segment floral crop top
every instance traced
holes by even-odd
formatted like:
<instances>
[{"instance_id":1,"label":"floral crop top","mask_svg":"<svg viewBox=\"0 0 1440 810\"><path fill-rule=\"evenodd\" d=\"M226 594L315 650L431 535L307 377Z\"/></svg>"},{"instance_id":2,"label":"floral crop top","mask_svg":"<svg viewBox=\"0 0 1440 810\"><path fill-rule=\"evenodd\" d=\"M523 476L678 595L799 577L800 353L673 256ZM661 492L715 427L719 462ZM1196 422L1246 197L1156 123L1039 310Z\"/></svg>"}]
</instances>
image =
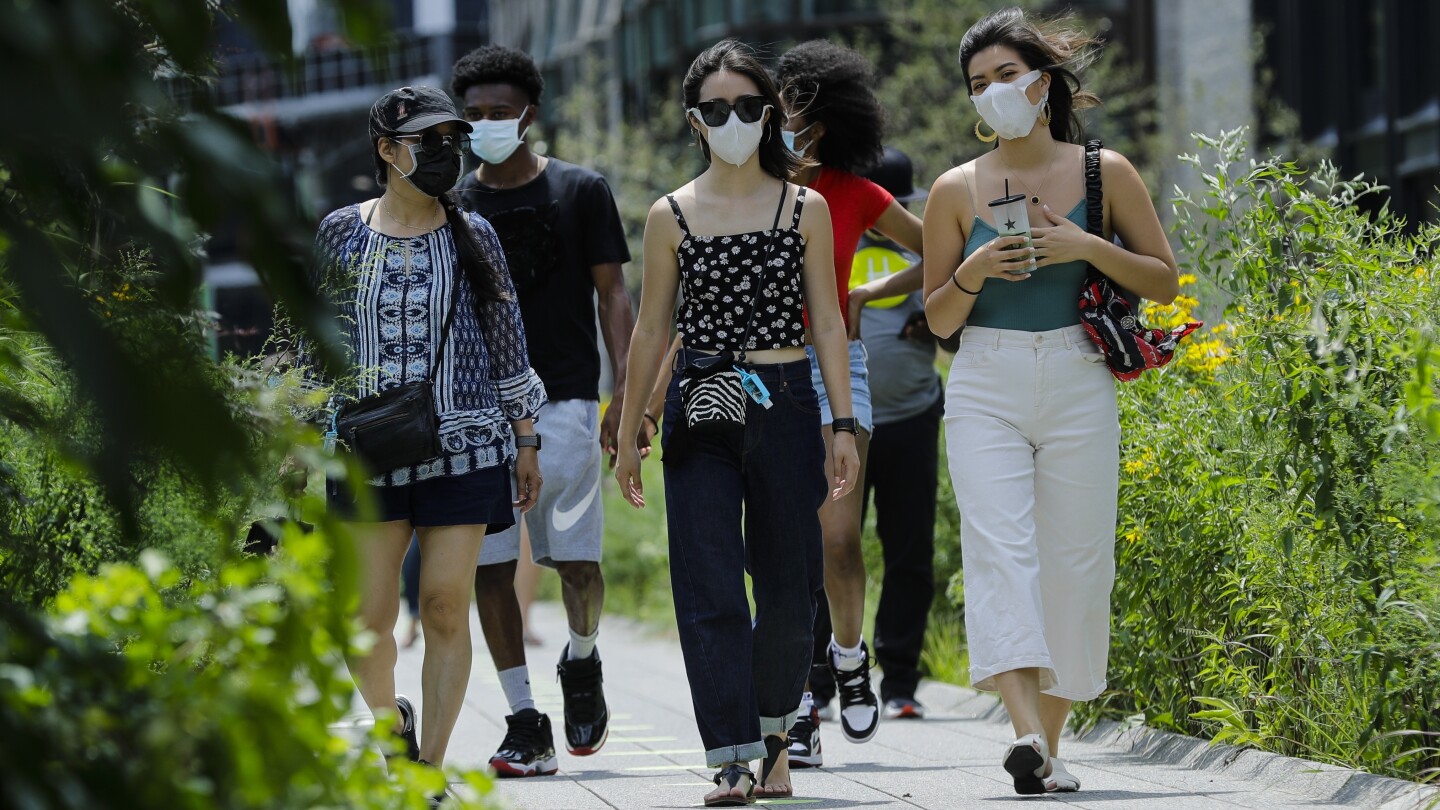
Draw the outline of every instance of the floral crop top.
<instances>
[{"instance_id":1,"label":"floral crop top","mask_svg":"<svg viewBox=\"0 0 1440 810\"><path fill-rule=\"evenodd\" d=\"M681 280L682 300L677 313L677 327L687 348L715 351L752 351L802 346L805 337L803 284L802 280L805 240L798 230L806 188L798 188L792 220L788 228L715 236L692 235L673 194L666 197L684 234L677 250ZM758 289L759 311L753 311Z\"/></svg>"}]
</instances>

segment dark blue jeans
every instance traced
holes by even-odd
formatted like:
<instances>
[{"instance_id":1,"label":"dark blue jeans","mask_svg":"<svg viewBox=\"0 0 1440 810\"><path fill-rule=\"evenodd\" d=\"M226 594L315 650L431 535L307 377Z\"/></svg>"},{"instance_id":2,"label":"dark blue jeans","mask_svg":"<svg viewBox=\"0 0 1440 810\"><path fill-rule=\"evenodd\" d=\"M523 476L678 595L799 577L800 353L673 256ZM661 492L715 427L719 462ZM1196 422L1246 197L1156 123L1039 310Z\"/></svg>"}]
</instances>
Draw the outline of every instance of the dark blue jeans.
<instances>
[{"instance_id":1,"label":"dark blue jeans","mask_svg":"<svg viewBox=\"0 0 1440 810\"><path fill-rule=\"evenodd\" d=\"M672 583L678 628L697 722L709 766L760 759L765 755L763 735L784 734L794 722L809 666L816 592L823 588L823 557L818 510L827 494L819 410L807 360L784 364L753 366L771 392L771 409L749 401L744 428L722 436L698 436L685 429L677 373L667 394L662 437ZM752 620L743 577L750 572L756 612ZM676 365L684 365L687 353L682 351Z\"/></svg>"}]
</instances>

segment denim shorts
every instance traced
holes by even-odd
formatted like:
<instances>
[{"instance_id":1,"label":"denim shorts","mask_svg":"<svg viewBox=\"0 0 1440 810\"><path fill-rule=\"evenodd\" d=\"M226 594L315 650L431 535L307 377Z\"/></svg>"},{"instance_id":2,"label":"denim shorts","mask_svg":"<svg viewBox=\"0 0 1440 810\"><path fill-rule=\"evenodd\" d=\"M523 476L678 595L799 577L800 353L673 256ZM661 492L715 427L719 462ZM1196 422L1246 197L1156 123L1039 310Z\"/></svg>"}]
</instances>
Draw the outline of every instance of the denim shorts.
<instances>
[{"instance_id":1,"label":"denim shorts","mask_svg":"<svg viewBox=\"0 0 1440 810\"><path fill-rule=\"evenodd\" d=\"M853 414L861 428L868 433L873 433L873 414L867 364L868 355L864 345L859 339L848 342L851 394ZM824 386L816 354L813 346L807 345L806 350L811 366L812 382L820 404L822 426L833 424L833 416L828 395Z\"/></svg>"},{"instance_id":2,"label":"denim shorts","mask_svg":"<svg viewBox=\"0 0 1440 810\"><path fill-rule=\"evenodd\" d=\"M363 482L358 487L373 500L375 511L373 520L381 522L405 520L415 527L429 527L485 524L487 535L503 531L514 524L510 470L508 465L498 465L459 475L430 478L398 486L376 486ZM342 480L326 479L327 506L344 520L363 520L355 491Z\"/></svg>"}]
</instances>

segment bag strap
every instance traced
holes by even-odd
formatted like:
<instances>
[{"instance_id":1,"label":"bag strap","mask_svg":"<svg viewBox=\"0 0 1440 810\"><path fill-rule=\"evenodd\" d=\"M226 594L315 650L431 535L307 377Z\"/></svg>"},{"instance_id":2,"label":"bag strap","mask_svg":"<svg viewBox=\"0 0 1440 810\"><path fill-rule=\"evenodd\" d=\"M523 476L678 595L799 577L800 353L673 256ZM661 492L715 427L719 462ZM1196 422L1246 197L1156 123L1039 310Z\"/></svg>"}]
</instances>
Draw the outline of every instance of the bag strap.
<instances>
[{"instance_id":1,"label":"bag strap","mask_svg":"<svg viewBox=\"0 0 1440 810\"><path fill-rule=\"evenodd\" d=\"M1092 139L1086 143L1084 159L1084 175L1086 186L1087 228L1089 233L1103 237L1103 192L1101 176L1101 152L1103 145L1099 139Z\"/></svg>"},{"instance_id":2,"label":"bag strap","mask_svg":"<svg viewBox=\"0 0 1440 810\"><path fill-rule=\"evenodd\" d=\"M759 282L764 280L764 272L769 259L778 228L783 207L788 194L789 183L782 180L782 190L775 214L773 223L764 250L764 257L760 266L760 278L757 283L753 299L752 310L745 329L745 344L749 344L750 331L759 308L762 288ZM749 345L742 345L737 361L743 363L746 352L750 350Z\"/></svg>"}]
</instances>

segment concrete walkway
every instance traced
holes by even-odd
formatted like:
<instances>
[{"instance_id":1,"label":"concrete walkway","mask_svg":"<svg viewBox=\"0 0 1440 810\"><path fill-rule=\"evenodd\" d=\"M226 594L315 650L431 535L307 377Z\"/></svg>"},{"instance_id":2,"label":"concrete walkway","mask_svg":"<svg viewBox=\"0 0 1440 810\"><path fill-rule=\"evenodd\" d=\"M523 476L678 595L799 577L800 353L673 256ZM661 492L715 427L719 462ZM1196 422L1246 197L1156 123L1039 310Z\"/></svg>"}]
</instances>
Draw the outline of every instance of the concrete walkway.
<instances>
[{"instance_id":1,"label":"concrete walkway","mask_svg":"<svg viewBox=\"0 0 1440 810\"><path fill-rule=\"evenodd\" d=\"M1083 785L1082 793L1018 798L998 762L1012 734L993 697L942 684L926 683L918 696L931 710L927 720L885 722L875 739L864 745L847 744L834 723L822 726L825 768L795 771L795 799L761 801L762 805L810 808L993 808L1048 803L1117 810L1188 810L1203 808L1376 807L1391 809L1426 807L1437 801L1437 792L1407 783L1272 755L1221 748L1169 734L1107 726L1063 743L1062 756ZM539 709L552 717L562 770L557 776L499 781L494 794L508 807L565 810L697 807L711 786L694 721L681 657L672 629L653 628L611 616L603 621L600 639L612 724L608 743L598 754L579 759L564 751L561 698L554 667L567 636L559 605L537 604L532 618L545 645L528 649L532 682ZM504 734L505 702L472 612L476 650L472 681L447 760L452 765L483 768ZM418 702L422 645L400 652L398 688Z\"/></svg>"}]
</instances>

